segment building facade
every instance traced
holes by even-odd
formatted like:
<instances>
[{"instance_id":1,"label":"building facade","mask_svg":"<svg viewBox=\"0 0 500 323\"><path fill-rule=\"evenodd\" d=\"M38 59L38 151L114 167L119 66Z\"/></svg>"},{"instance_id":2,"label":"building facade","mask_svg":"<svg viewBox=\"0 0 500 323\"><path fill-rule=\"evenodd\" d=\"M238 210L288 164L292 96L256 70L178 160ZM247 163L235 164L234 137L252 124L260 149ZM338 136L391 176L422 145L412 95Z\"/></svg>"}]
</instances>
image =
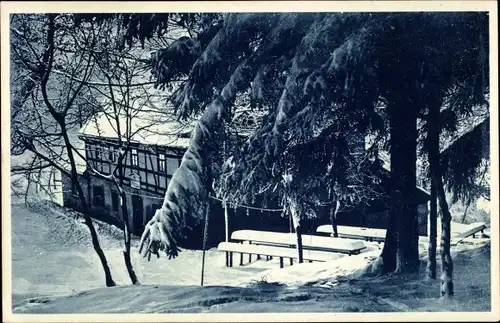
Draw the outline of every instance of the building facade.
<instances>
[{"instance_id":1,"label":"building facade","mask_svg":"<svg viewBox=\"0 0 500 323\"><path fill-rule=\"evenodd\" d=\"M145 127L145 120L138 117L131 120L120 120L122 129L127 129L125 123L129 122L130 136L119 141L115 128L108 117L102 114L86 123L80 131L78 137L81 142L82 149L81 153L85 158L84 162L85 168L79 174L86 200L95 218L123 227L120 209L120 197L119 190L114 181L105 177L117 168L120 150L126 152L122 162L121 188L125 191L125 201L128 211L129 224L132 234L139 235L143 232L145 225L152 217L157 209L162 205L165 192L174 173L180 165L182 157L188 145L191 128L172 121L148 120L149 124ZM63 197L64 205L81 211L80 200L69 178L63 176Z\"/></svg>"}]
</instances>

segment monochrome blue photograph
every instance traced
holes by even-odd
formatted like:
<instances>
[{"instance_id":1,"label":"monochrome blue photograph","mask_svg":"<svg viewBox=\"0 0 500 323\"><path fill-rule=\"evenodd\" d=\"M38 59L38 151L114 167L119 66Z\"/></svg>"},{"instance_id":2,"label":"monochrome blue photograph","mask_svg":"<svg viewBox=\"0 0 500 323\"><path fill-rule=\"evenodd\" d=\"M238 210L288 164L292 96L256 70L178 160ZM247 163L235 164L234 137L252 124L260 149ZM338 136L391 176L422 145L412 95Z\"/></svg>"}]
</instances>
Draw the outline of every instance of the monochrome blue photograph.
<instances>
[{"instance_id":1,"label":"monochrome blue photograph","mask_svg":"<svg viewBox=\"0 0 500 323\"><path fill-rule=\"evenodd\" d=\"M2 50L7 53L2 63L2 97L2 196L9 191L2 204L3 240L8 262L7 293L9 318L51 314L240 314L241 320L258 321L253 314L280 314L320 313L327 322L337 319L331 314L374 313L477 313L466 320L498 318L498 187L498 94L496 68L497 53L496 6L477 0L477 10L373 10L315 9L273 10L228 10L198 4L200 11L169 9L169 3L158 3L158 10L124 10L118 4L101 11L97 5L77 9L17 12L12 5L2 13Z\"/></svg>"}]
</instances>

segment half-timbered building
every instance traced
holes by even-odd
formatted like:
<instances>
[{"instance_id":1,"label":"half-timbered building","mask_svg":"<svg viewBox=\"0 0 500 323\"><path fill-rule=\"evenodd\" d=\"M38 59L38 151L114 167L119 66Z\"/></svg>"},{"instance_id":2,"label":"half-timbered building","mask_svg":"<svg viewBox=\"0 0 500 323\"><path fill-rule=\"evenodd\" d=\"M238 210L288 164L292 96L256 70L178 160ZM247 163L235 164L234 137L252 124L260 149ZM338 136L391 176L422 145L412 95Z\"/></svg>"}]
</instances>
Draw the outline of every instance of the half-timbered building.
<instances>
[{"instance_id":1,"label":"half-timbered building","mask_svg":"<svg viewBox=\"0 0 500 323\"><path fill-rule=\"evenodd\" d=\"M79 133L79 139L83 142L86 165L85 169L81 174L81 183L92 208L94 217L121 226L120 209L120 194L113 180L105 178L117 167L120 150L126 151L122 164L122 188L125 192L131 231L138 236L143 230L145 224L154 214L156 209L160 207L168 184L172 176L179 166L184 152L188 145L192 124L181 123L173 120L166 120L147 118L136 116L132 119L123 118L120 122L122 129L126 129L128 121L129 132L119 140L114 120L110 121L109 117L102 113L88 121L81 129ZM78 198L73 190L69 178L63 180L66 187L64 197L64 205L77 209L79 208Z\"/></svg>"}]
</instances>

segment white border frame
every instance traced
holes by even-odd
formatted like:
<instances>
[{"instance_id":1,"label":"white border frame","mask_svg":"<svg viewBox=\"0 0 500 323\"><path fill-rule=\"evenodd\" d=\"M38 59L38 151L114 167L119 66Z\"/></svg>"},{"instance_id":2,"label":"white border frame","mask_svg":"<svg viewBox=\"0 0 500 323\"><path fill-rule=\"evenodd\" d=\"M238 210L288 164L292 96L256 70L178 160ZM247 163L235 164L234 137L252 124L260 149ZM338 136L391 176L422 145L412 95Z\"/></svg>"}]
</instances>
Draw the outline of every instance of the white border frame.
<instances>
[{"instance_id":1,"label":"white border frame","mask_svg":"<svg viewBox=\"0 0 500 323\"><path fill-rule=\"evenodd\" d=\"M158 322L163 321L204 322L246 322L307 321L311 322L364 321L369 322L392 321L500 321L499 268L499 203L498 114L498 17L496 1L471 0L469 1L248 1L132 2L1 2L1 8L1 108L1 130L2 204L2 291L3 321L8 322ZM491 230L493 234L491 238L491 312L393 313L332 313L226 314L56 314L49 315L12 314L11 271L11 244L10 197L10 152L10 108L9 69L9 14L26 12L33 13L50 12L154 12L158 11L181 12L243 12L247 11L274 12L316 12L349 11L353 12L408 11L488 11L490 15L490 114L491 190Z\"/></svg>"}]
</instances>

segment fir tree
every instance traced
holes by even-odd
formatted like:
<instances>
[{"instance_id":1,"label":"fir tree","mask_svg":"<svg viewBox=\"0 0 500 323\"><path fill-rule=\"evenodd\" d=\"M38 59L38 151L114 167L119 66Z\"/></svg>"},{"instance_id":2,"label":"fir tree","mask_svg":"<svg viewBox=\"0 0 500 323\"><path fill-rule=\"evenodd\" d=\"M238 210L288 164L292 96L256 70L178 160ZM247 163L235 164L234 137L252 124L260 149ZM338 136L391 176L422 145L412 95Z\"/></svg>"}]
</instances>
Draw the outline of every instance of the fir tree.
<instances>
[{"instance_id":1,"label":"fir tree","mask_svg":"<svg viewBox=\"0 0 500 323\"><path fill-rule=\"evenodd\" d=\"M180 230L177 225L185 223L187 218L197 221L201 218L206 190L211 184L206 175L213 146L219 138L221 125L229 121L235 96L248 91L252 106L267 112L264 121L242 147L241 156L248 155L248 162L242 165L237 153L227 165L234 164L232 173L243 180L240 188L231 194L237 195L248 189L253 193L277 186L281 175L301 164L298 159L289 158L291 169L282 161L293 149L314 139L318 131L344 131L346 126L353 127L364 133L370 129L379 133L378 118L374 108L380 102L389 118L392 181L389 229L380 261L383 271L416 271L418 267L418 244L416 206L413 192L416 182L417 120L426 114L429 85L437 102L454 89L468 89L463 80L475 82L471 95L454 95L454 107L467 106L468 99L483 96L475 89L487 87L485 74L471 73L471 66L485 70L484 46L475 47L480 51L466 49L475 41L478 28L484 30L485 15L479 13L333 14L228 14L219 19L207 19L195 36L180 38L153 57L153 71L160 86L168 86L175 77L183 75L189 78L178 90L173 101L182 116L204 111L182 164L167 191L164 206L151 222L142 240L150 239L150 245L170 250L175 249ZM348 178L348 162L339 161L334 171ZM268 172L275 172L274 182L258 182ZM333 143L334 150L342 146L342 140L338 138ZM430 72L440 75L435 85ZM333 117L333 125L327 124L324 119ZM240 167L248 171L233 171ZM485 43L486 35L479 33ZM152 26L159 25L152 19Z\"/></svg>"}]
</instances>

